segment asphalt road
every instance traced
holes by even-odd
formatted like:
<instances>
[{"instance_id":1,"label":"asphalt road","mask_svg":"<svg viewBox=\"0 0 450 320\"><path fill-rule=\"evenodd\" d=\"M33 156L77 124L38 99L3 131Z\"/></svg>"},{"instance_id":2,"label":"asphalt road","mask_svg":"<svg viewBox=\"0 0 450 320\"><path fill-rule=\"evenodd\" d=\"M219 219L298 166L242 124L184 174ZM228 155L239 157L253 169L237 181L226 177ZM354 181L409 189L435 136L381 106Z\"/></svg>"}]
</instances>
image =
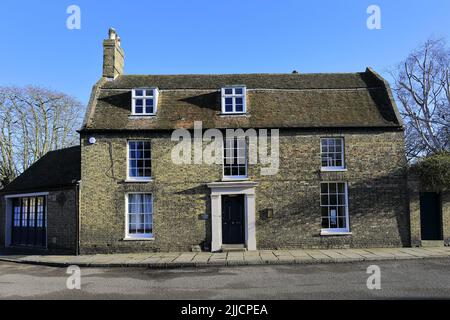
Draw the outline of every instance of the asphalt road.
<instances>
[{"instance_id":1,"label":"asphalt road","mask_svg":"<svg viewBox=\"0 0 450 320\"><path fill-rule=\"evenodd\" d=\"M450 298L450 259L415 260L309 265L267 266L193 269L157 270L146 269L98 268L81 269L81 289L67 290L66 281L69 276L64 268L24 265L0 262L0 299L186 299L356 299L405 298ZM366 283L367 279L370 275L366 273L367 267L372 264L379 266L381 271L381 290L368 290Z\"/></svg>"}]
</instances>

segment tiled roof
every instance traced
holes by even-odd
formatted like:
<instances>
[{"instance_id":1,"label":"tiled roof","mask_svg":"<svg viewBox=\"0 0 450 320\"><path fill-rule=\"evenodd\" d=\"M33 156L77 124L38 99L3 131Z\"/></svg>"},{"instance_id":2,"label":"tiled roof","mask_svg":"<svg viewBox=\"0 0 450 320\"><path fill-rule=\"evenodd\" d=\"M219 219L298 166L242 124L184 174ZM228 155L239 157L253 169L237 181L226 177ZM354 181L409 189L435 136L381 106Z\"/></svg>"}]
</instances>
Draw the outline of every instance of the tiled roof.
<instances>
[{"instance_id":1,"label":"tiled roof","mask_svg":"<svg viewBox=\"0 0 450 320\"><path fill-rule=\"evenodd\" d=\"M27 192L30 191L46 191L46 190L74 185L81 179L81 171L80 146L67 148L49 152L36 162L29 168L13 181L0 191L3 193Z\"/></svg>"},{"instance_id":2,"label":"tiled roof","mask_svg":"<svg viewBox=\"0 0 450 320\"><path fill-rule=\"evenodd\" d=\"M384 80L370 69L360 73L313 74L258 74L202 75L121 75L113 81L101 81L94 92L82 130L169 130L179 128L193 128L194 121L202 121L204 128L294 128L343 127L400 127L401 125L389 88ZM131 118L131 89L140 87L157 87L160 91L157 116L151 118ZM247 114L243 116L225 116L221 114L220 88L228 85L245 85L247 89Z\"/></svg>"}]
</instances>

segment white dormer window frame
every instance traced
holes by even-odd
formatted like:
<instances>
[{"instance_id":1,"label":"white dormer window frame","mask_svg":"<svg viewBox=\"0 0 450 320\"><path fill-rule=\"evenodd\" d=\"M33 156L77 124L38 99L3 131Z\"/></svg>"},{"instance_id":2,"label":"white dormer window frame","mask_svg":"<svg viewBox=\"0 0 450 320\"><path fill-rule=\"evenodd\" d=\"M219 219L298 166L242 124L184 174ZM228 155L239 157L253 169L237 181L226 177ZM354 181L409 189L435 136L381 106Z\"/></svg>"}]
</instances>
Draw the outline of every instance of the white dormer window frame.
<instances>
[{"instance_id":1,"label":"white dormer window frame","mask_svg":"<svg viewBox=\"0 0 450 320\"><path fill-rule=\"evenodd\" d=\"M152 87L148 87L146 88L138 88L132 89L132 115L139 116L152 116L156 115L157 111L159 92L158 88Z\"/></svg>"},{"instance_id":2,"label":"white dormer window frame","mask_svg":"<svg viewBox=\"0 0 450 320\"><path fill-rule=\"evenodd\" d=\"M242 85L236 85L234 86L228 86L221 88L222 114L246 114L246 87Z\"/></svg>"}]
</instances>

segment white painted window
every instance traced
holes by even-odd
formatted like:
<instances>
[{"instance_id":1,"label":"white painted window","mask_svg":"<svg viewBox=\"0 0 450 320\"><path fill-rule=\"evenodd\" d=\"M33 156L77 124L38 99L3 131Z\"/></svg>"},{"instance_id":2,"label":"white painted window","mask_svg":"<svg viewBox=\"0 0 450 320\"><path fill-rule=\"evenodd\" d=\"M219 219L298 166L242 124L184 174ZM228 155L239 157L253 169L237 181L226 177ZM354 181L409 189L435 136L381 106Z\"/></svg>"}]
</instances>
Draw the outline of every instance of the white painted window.
<instances>
[{"instance_id":1,"label":"white painted window","mask_svg":"<svg viewBox=\"0 0 450 320\"><path fill-rule=\"evenodd\" d=\"M345 170L344 147L344 138L339 138L332 137L334 138L321 138L321 166L322 170L326 170L330 171L337 170Z\"/></svg>"},{"instance_id":2,"label":"white painted window","mask_svg":"<svg viewBox=\"0 0 450 320\"><path fill-rule=\"evenodd\" d=\"M247 150L246 139L244 138L232 137L234 138L226 138L224 145L223 161L224 179L247 179Z\"/></svg>"},{"instance_id":3,"label":"white painted window","mask_svg":"<svg viewBox=\"0 0 450 320\"><path fill-rule=\"evenodd\" d=\"M225 87L221 89L222 97L222 113L229 114L240 114L246 112L246 86L233 86L231 87Z\"/></svg>"},{"instance_id":4,"label":"white painted window","mask_svg":"<svg viewBox=\"0 0 450 320\"><path fill-rule=\"evenodd\" d=\"M322 224L322 233L330 233L349 232L348 198L347 183L343 182L325 182L321 184L321 193L320 195L321 199L320 206L321 204Z\"/></svg>"},{"instance_id":5,"label":"white painted window","mask_svg":"<svg viewBox=\"0 0 450 320\"><path fill-rule=\"evenodd\" d=\"M152 194L142 193L128 193L126 199L126 238L135 239L148 239L153 237L153 201Z\"/></svg>"},{"instance_id":6,"label":"white painted window","mask_svg":"<svg viewBox=\"0 0 450 320\"><path fill-rule=\"evenodd\" d=\"M132 180L142 181L151 180L151 145L150 141L128 141L128 173L127 180Z\"/></svg>"},{"instance_id":7,"label":"white painted window","mask_svg":"<svg viewBox=\"0 0 450 320\"><path fill-rule=\"evenodd\" d=\"M132 115L139 115L148 116L155 115L157 111L158 97L158 88L145 88L141 89L132 89Z\"/></svg>"}]
</instances>

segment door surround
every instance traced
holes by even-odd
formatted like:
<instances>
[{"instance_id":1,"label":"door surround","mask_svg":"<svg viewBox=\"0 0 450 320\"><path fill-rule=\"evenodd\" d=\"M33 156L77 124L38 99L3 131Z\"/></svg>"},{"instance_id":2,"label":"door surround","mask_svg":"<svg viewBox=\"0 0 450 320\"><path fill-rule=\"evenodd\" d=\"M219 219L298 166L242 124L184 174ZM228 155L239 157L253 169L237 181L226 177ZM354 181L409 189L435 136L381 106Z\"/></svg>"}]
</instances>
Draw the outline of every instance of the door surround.
<instances>
[{"instance_id":1,"label":"door surround","mask_svg":"<svg viewBox=\"0 0 450 320\"><path fill-rule=\"evenodd\" d=\"M211 189L211 229L212 239L211 248L212 252L216 252L222 250L222 195L227 195L244 194L244 219L245 245L248 250L256 250L256 231L255 192L256 182L244 181L233 181L231 182L213 182L206 185Z\"/></svg>"}]
</instances>

